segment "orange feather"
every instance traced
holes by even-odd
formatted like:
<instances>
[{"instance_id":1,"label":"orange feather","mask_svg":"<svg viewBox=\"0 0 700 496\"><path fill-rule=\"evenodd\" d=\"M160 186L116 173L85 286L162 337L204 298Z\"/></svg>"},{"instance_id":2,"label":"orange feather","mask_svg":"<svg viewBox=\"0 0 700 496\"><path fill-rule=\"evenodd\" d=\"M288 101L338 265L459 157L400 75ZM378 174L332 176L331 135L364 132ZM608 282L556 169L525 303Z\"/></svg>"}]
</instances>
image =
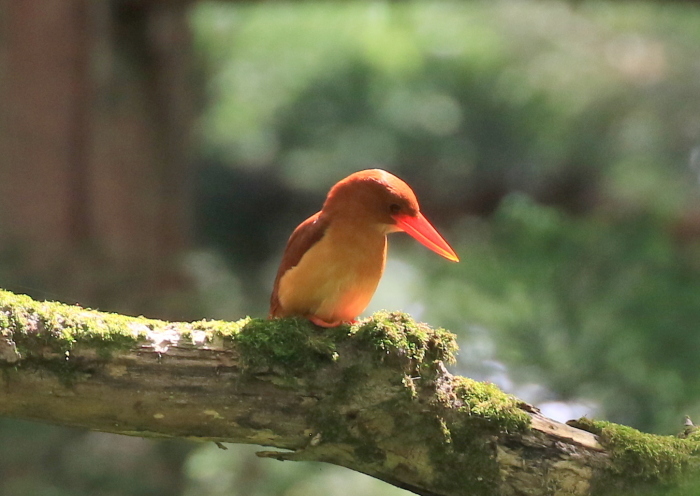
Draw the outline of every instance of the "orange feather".
<instances>
[{"instance_id":1,"label":"orange feather","mask_svg":"<svg viewBox=\"0 0 700 496\"><path fill-rule=\"evenodd\" d=\"M384 269L386 257L386 234L403 230L431 249L448 259L458 261L455 253L420 212L415 195L408 185L388 172L378 169L355 172L332 187L321 210L296 227L288 242L275 280L271 297L270 317L302 316L321 326L330 327L353 321L368 305L376 289Z\"/></svg>"}]
</instances>

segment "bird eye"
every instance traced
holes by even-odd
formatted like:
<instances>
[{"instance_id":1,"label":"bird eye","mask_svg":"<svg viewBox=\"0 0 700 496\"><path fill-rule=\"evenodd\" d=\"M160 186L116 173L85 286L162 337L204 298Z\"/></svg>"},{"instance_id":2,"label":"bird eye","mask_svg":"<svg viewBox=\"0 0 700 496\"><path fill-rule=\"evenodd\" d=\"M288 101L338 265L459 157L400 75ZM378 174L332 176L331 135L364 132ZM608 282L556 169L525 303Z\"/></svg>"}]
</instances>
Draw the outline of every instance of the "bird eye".
<instances>
[{"instance_id":1,"label":"bird eye","mask_svg":"<svg viewBox=\"0 0 700 496\"><path fill-rule=\"evenodd\" d=\"M396 214L400 212L401 210L401 206L398 204L391 204L389 208L391 213L392 214Z\"/></svg>"}]
</instances>

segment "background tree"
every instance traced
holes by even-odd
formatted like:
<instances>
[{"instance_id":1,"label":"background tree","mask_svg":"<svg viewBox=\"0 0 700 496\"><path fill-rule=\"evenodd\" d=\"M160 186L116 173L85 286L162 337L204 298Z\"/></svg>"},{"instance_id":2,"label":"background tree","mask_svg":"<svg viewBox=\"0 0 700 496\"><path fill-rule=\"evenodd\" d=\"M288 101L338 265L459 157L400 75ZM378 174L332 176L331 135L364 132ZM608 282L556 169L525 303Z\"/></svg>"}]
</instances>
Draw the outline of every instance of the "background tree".
<instances>
[{"instance_id":1,"label":"background tree","mask_svg":"<svg viewBox=\"0 0 700 496\"><path fill-rule=\"evenodd\" d=\"M262 315L279 254L293 226L317 208L331 183L359 168L381 164L413 184L430 216L455 246L463 262L447 268L394 237L389 268L371 309L401 309L460 334L459 373L496 382L508 391L544 406L549 415L576 416L586 413L660 433L676 432L684 414L698 416L697 332L698 258L698 83L695 61L698 15L693 5L592 3L411 4L245 5L204 2L191 9L152 2L65 2L72 14L39 10L30 14L6 0L1 11L0 72L2 123L0 165L2 262L1 287L30 286L55 298L116 310L174 318L165 309L184 311L187 305L145 304L158 288L180 287L182 267L152 275L189 248L188 219L193 219L197 247L184 259L204 305L191 313L222 318ZM260 462L238 451L201 447L188 456L178 490L185 494L226 494L244 486L246 494L338 494L361 483L352 475L325 470L315 483L306 476L318 469ZM80 494L73 481L90 476L114 483L113 495L129 491L108 467L101 474L79 467L40 479L16 475L23 463L13 450L0 465L0 482L24 488L10 494L40 494L39 488ZM208 75L206 108L195 122L194 172L187 172L186 138L197 92L189 93L188 31L191 27L194 53ZM85 21L92 26L88 48L47 28L27 29L29 19L42 19L60 31ZM39 200L70 199L71 206L25 202L28 182ZM61 455L46 457L69 461L65 443L31 445ZM33 67L55 78L23 76L39 89L21 81L19 68L30 63ZM197 178L193 210L188 206L187 177ZM64 175L90 182L74 189L61 186ZM151 460L159 445L142 441L143 460ZM28 222L34 209L53 213L49 220ZM24 246L13 242L23 230L34 232ZM100 438L80 433L78 439L101 446ZM59 173L58 160L82 167ZM44 39L44 50L28 50L34 39ZM52 252L30 257L23 246ZM61 80L50 64L69 69ZM35 124L17 127L19 114ZM54 105L35 107L52 94ZM91 63L71 54L89 52ZM17 432L17 424L1 424L6 431ZM130 283L149 290L130 292ZM118 456L104 447L105 459Z\"/></svg>"},{"instance_id":2,"label":"background tree","mask_svg":"<svg viewBox=\"0 0 700 496\"><path fill-rule=\"evenodd\" d=\"M137 315L146 314L172 319L194 317L196 306L192 284L181 260L191 245L191 129L198 92L194 82L186 4L167 5L143 2L69 0L57 2L0 0L0 286L36 296ZM183 463L192 446L182 443L161 444L5 420L0 421L0 493L11 495L86 494L174 495L184 491Z\"/></svg>"},{"instance_id":3,"label":"background tree","mask_svg":"<svg viewBox=\"0 0 700 496\"><path fill-rule=\"evenodd\" d=\"M179 259L191 243L191 130L197 88L193 85L190 37L185 4L167 6L137 2L98 2L71 0L64 2L2 2L2 40L0 164L0 250L4 254L0 267L4 286L130 313L155 313L172 318L192 316L192 308L181 295L188 288Z\"/></svg>"}]
</instances>

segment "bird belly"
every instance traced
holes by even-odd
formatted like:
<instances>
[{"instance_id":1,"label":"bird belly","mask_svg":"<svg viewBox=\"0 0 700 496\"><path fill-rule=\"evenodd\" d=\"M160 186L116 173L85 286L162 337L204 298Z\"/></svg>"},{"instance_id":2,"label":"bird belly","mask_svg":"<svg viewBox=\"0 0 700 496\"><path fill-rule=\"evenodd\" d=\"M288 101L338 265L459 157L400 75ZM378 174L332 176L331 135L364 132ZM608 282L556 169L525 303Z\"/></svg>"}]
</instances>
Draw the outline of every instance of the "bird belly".
<instances>
[{"instance_id":1,"label":"bird belly","mask_svg":"<svg viewBox=\"0 0 700 496\"><path fill-rule=\"evenodd\" d=\"M279 284L279 299L286 315L314 316L326 322L351 321L364 311L373 296L383 272L386 249L386 239L383 235L362 244L357 238L347 242L333 238L333 233L331 232L307 251L296 266L287 271L282 277Z\"/></svg>"}]
</instances>

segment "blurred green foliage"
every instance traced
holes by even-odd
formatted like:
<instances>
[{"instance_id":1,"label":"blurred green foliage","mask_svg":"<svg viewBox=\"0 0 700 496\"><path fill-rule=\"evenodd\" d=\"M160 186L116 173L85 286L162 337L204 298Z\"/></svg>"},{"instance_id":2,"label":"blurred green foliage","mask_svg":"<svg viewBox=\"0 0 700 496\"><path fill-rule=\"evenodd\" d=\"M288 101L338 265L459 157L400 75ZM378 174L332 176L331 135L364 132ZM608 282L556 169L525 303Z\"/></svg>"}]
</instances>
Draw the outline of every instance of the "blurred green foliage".
<instances>
[{"instance_id":1,"label":"blurred green foliage","mask_svg":"<svg viewBox=\"0 0 700 496\"><path fill-rule=\"evenodd\" d=\"M510 195L489 222L473 222L469 225L471 241L461 245L463 261L456 275L442 269L440 276L433 278L427 296L436 315L442 315L448 327L463 327L464 320L488 328L498 342L499 356L507 363L516 365L521 379L549 385L560 398L573 399L583 396L603 403L602 415L623 423L670 432L676 431L684 412L698 409L700 375L696 365L700 347L700 333L696 332L700 316L700 278L697 248L679 247L665 221L647 213L621 219L599 212L576 218L552 207L538 205L525 196Z\"/></svg>"},{"instance_id":2,"label":"blurred green foliage","mask_svg":"<svg viewBox=\"0 0 700 496\"><path fill-rule=\"evenodd\" d=\"M1 419L0 424L0 494L10 496L161 496L181 494L187 484L182 468L187 454L191 448L187 442L154 442L150 440L63 428L29 422Z\"/></svg>"},{"instance_id":3,"label":"blurred green foliage","mask_svg":"<svg viewBox=\"0 0 700 496\"><path fill-rule=\"evenodd\" d=\"M268 245L252 250L258 258L241 264L238 254L229 252L237 273L255 271L258 289L246 275L247 310L262 313L279 252L295 224L317 209L329 186L352 171L377 165L393 170L415 187L426 213L454 243L463 260L457 267L401 243L395 254L420 274L401 290L409 310L415 307L429 323L447 326L462 335L463 356L472 361L496 360L521 385L530 382L545 385L547 399L587 401L596 415L651 431L674 432L684 413L700 415L700 374L695 364L700 348L695 326L698 321L700 208L697 173L700 166L700 86L696 60L700 12L680 5L534 2L465 3L418 2L406 4L359 3L236 7L203 3L193 15L197 44L210 65L212 105L201 121L202 155L229 177L231 198L251 188L235 185L238 178L262 177L271 187L266 214L232 209L206 224L203 237L215 241L231 216L241 229L231 236L248 241L244 232L266 226ZM474 353L480 340L490 341L491 353ZM386 272L387 285L396 291L396 275ZM467 373L480 367L464 361L460 365Z\"/></svg>"},{"instance_id":4,"label":"blurred green foliage","mask_svg":"<svg viewBox=\"0 0 700 496\"><path fill-rule=\"evenodd\" d=\"M392 259L375 301L387 302L461 334L460 372L496 380L527 397L529 384L540 384L527 399L583 402L597 416L650 431L672 433L679 430L684 413L700 417L700 338L696 328L700 315L700 203L697 198L700 157L700 82L696 60L700 12L684 5L588 2L357 3L236 7L205 3L195 11L196 42L209 61L212 105L201 121L202 154L208 162L204 175L220 194L203 185L204 206L216 204L223 216L203 222L203 238L220 244L248 290L247 311L265 313L265 296L286 237L300 220L317 210L328 187L354 170L379 165L407 179L417 192L426 213L454 244L463 261L454 266L400 239L393 240ZM252 248L258 259L229 248L238 241L250 242L245 232L268 241ZM250 190L270 199L264 207L248 199ZM221 229L234 216L239 230Z\"/></svg>"},{"instance_id":5,"label":"blurred green foliage","mask_svg":"<svg viewBox=\"0 0 700 496\"><path fill-rule=\"evenodd\" d=\"M309 462L299 463L281 463L258 459L254 453L260 449L252 446L230 445L228 451L222 451L212 444L199 449L189 457L185 470L190 482L182 496L264 496L273 495L296 496L335 496L360 495L405 496L411 493L356 472L322 463Z\"/></svg>"}]
</instances>

